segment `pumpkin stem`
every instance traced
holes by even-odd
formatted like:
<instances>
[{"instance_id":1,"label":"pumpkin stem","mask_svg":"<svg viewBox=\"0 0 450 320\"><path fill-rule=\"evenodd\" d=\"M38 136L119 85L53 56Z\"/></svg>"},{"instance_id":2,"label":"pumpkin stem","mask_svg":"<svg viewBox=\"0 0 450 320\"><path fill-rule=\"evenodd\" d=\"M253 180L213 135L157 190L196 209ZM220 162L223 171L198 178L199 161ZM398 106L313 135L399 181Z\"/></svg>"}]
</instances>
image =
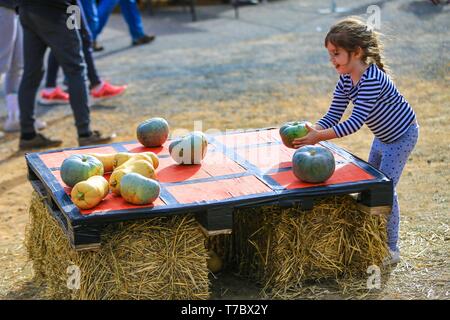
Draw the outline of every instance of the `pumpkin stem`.
<instances>
[{"instance_id":1,"label":"pumpkin stem","mask_svg":"<svg viewBox=\"0 0 450 320\"><path fill-rule=\"evenodd\" d=\"M77 197L79 200L84 200L84 193L80 192L78 192Z\"/></svg>"}]
</instances>

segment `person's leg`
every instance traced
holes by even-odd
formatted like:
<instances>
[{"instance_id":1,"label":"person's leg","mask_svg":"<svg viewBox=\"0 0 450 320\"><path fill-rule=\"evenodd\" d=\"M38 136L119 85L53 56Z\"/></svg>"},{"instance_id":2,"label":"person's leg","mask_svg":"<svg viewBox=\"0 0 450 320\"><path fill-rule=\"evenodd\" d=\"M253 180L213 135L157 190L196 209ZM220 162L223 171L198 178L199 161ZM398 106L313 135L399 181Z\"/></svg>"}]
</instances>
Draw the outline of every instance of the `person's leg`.
<instances>
[{"instance_id":1,"label":"person's leg","mask_svg":"<svg viewBox=\"0 0 450 320\"><path fill-rule=\"evenodd\" d=\"M1 60L0 64L7 64L0 68L5 71L4 87L5 91L6 106L8 114L7 118L4 124L4 130L8 132L15 132L20 131L20 114L18 98L18 93L23 70L23 34L21 25L14 11L0 7L0 30L3 30L3 35L0 41ZM35 120L35 128L39 130L46 127L46 123L37 119Z\"/></svg>"},{"instance_id":2,"label":"person's leg","mask_svg":"<svg viewBox=\"0 0 450 320\"><path fill-rule=\"evenodd\" d=\"M81 4L81 8L84 13L85 18L89 29L90 30L92 35L92 39L96 39L99 22L98 14L97 5L95 0L79 0L80 4Z\"/></svg>"},{"instance_id":3,"label":"person's leg","mask_svg":"<svg viewBox=\"0 0 450 320\"><path fill-rule=\"evenodd\" d=\"M31 22L27 14L21 8L20 19L23 31L23 44L24 70L21 82L19 88L19 92L18 96L19 100L21 131L21 138L30 139L36 135L34 125L34 113L35 97L44 73L43 64L44 55L47 48L46 44L40 38L35 32L34 24Z\"/></svg>"},{"instance_id":4,"label":"person's leg","mask_svg":"<svg viewBox=\"0 0 450 320\"><path fill-rule=\"evenodd\" d=\"M74 115L76 127L79 135L89 134L90 130L90 116L87 101L87 90L85 84L85 67L82 54L80 37L78 29L70 29L66 27L66 22L67 16L64 11L49 8L41 9L20 7L21 20L23 15L25 23L29 24L28 29L33 29L35 37L49 46L63 70L68 80L70 100L71 107ZM31 51L36 50L32 47L24 50ZM42 61L40 61L40 66L42 69ZM34 90L33 96L36 94Z\"/></svg>"},{"instance_id":5,"label":"person's leg","mask_svg":"<svg viewBox=\"0 0 450 320\"><path fill-rule=\"evenodd\" d=\"M60 32L66 35L66 38L57 36L53 37L49 37L48 41L56 58L59 62L67 79L70 104L72 108L75 119L78 135L86 135L90 133L90 114L88 106L88 95L85 80L85 64L83 58L81 47L81 40L79 34L74 29L71 33L67 28L66 31Z\"/></svg>"},{"instance_id":6,"label":"person's leg","mask_svg":"<svg viewBox=\"0 0 450 320\"><path fill-rule=\"evenodd\" d=\"M0 30L2 30L2 35L0 38L0 76L5 73L4 85L7 114L7 118L4 125L4 131L16 131L18 128L18 121L19 113L17 99L17 94L23 68L21 32L19 24L13 10L0 7Z\"/></svg>"},{"instance_id":7,"label":"person's leg","mask_svg":"<svg viewBox=\"0 0 450 320\"><path fill-rule=\"evenodd\" d=\"M96 86L101 83L101 81L95 65L93 57L92 40L92 35L91 31L88 26L86 16L83 9L81 11L81 29L80 29L82 44L82 48L84 56L85 61L87 66L87 75L90 83L89 87L92 88Z\"/></svg>"},{"instance_id":8,"label":"person's leg","mask_svg":"<svg viewBox=\"0 0 450 320\"><path fill-rule=\"evenodd\" d=\"M7 71L5 75L4 83L6 95L11 94L17 94L20 83L23 70L23 54L22 31L18 19L14 16L13 26L15 30L15 35L13 39L13 47L11 53L10 66Z\"/></svg>"},{"instance_id":9,"label":"person's leg","mask_svg":"<svg viewBox=\"0 0 450 320\"><path fill-rule=\"evenodd\" d=\"M130 34L133 40L137 40L145 35L141 18L137 5L135 0L119 0L120 5L122 14L124 18L128 25Z\"/></svg>"},{"instance_id":10,"label":"person's leg","mask_svg":"<svg viewBox=\"0 0 450 320\"><path fill-rule=\"evenodd\" d=\"M82 46L85 60L87 67L87 71L89 82L89 87L91 90L91 95L94 101L102 100L118 96L124 92L127 86L116 86L112 85L106 81L102 81L98 73L96 68L95 63L92 52L92 36L88 26L86 22L86 17L84 13L83 9L81 9L81 30Z\"/></svg>"},{"instance_id":11,"label":"person's leg","mask_svg":"<svg viewBox=\"0 0 450 320\"><path fill-rule=\"evenodd\" d=\"M382 154L381 153L381 143L379 139L375 137L373 141L371 149L369 154L368 163L370 164L374 167L378 169L380 168Z\"/></svg>"},{"instance_id":12,"label":"person's leg","mask_svg":"<svg viewBox=\"0 0 450 320\"><path fill-rule=\"evenodd\" d=\"M55 56L51 50L48 56L46 76L45 87L40 93L40 97L39 102L40 105L51 106L61 104L69 104L69 95L60 88L57 84L57 80L59 68L59 64Z\"/></svg>"},{"instance_id":13,"label":"person's leg","mask_svg":"<svg viewBox=\"0 0 450 320\"><path fill-rule=\"evenodd\" d=\"M17 25L15 22L15 16L14 11L1 7L0 8L0 29L2 33L0 40L0 75L7 72L10 66L11 62L14 45L14 40L16 37L17 29Z\"/></svg>"},{"instance_id":14,"label":"person's leg","mask_svg":"<svg viewBox=\"0 0 450 320\"><path fill-rule=\"evenodd\" d=\"M110 15L117 4L118 4L119 0L101 0L98 7L98 27L96 31L93 35L93 40L96 41L98 36L102 31L108 20Z\"/></svg>"},{"instance_id":15,"label":"person's leg","mask_svg":"<svg viewBox=\"0 0 450 320\"><path fill-rule=\"evenodd\" d=\"M30 52L34 51L39 53L40 60L36 59L35 64L30 64L29 68L33 70L37 69L41 71L39 81L43 76L42 65L43 55L48 44L62 68L68 80L71 106L74 115L76 128L77 128L79 145L83 145L103 143L109 142L114 136L104 136L98 131L91 131L90 126L90 114L87 102L87 89L85 85L85 67L81 47L81 41L79 33L77 29L70 29L66 27L67 16L64 11L48 8L43 9L35 8L20 7L19 11L22 24L27 27L30 35L24 50L26 52ZM22 114L21 117L23 135L19 145L20 149L26 149L40 147L48 147L56 144L59 145L62 141L50 140L43 136L32 131L35 136L34 141L26 141L30 139L24 135L25 131L30 130L27 125L26 116ZM30 80L22 80L21 87L19 93L32 96L32 107L34 107L34 97L40 81L35 84L34 92L26 93L26 85ZM27 70L27 60L25 60L25 70ZM26 107L21 105L21 112Z\"/></svg>"},{"instance_id":16,"label":"person's leg","mask_svg":"<svg viewBox=\"0 0 450 320\"><path fill-rule=\"evenodd\" d=\"M58 74L59 66L58 62L52 51L49 52L47 63L46 80L45 87L48 88L56 88L57 84L57 78Z\"/></svg>"},{"instance_id":17,"label":"person's leg","mask_svg":"<svg viewBox=\"0 0 450 320\"><path fill-rule=\"evenodd\" d=\"M387 229L388 235L388 244L390 251L399 252L398 243L399 223L400 221L399 206L396 188L409 156L417 143L418 137L418 126L412 125L406 133L398 139L392 143L386 144L382 144L382 157L380 166L380 170L390 178L393 180L394 186L394 194L392 211L388 219Z\"/></svg>"},{"instance_id":18,"label":"person's leg","mask_svg":"<svg viewBox=\"0 0 450 320\"><path fill-rule=\"evenodd\" d=\"M82 44L80 32L76 29L71 30L60 26L65 25L66 16L60 14L51 20L55 25L49 25L49 32L43 32L41 35L47 42L54 53L63 70L68 82L70 101L74 116L78 135L78 142L80 146L90 145L110 142L116 135L105 135L95 130L91 130L90 125L90 114L88 106L88 96L85 81L85 69L84 58L82 52ZM50 19L52 18L43 16L42 18Z\"/></svg>"}]
</instances>

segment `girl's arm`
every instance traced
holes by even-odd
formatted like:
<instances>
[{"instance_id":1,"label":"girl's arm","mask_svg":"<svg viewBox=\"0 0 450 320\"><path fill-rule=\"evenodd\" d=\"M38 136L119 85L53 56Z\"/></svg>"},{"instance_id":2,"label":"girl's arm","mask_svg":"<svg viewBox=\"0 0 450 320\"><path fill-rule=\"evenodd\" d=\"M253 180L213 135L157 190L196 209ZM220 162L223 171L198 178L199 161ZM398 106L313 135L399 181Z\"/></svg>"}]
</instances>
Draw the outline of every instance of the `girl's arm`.
<instances>
[{"instance_id":1,"label":"girl's arm","mask_svg":"<svg viewBox=\"0 0 450 320\"><path fill-rule=\"evenodd\" d=\"M324 128L318 124L316 123L317 124L313 125L313 128L320 131L320 130L324 130Z\"/></svg>"},{"instance_id":2,"label":"girl's arm","mask_svg":"<svg viewBox=\"0 0 450 320\"><path fill-rule=\"evenodd\" d=\"M298 148L304 145L313 145L320 141L328 140L338 137L332 128L339 123L349 102L349 98L345 92L344 93L345 80L343 76L341 76L335 88L331 105L327 113L317 123L312 126L307 125L309 132L307 136L302 138L296 139L293 142L293 147Z\"/></svg>"},{"instance_id":3,"label":"girl's arm","mask_svg":"<svg viewBox=\"0 0 450 320\"><path fill-rule=\"evenodd\" d=\"M376 104L378 100L381 93L381 84L379 80L375 78L371 79L367 79L360 85L358 95L356 99L352 113L348 119L343 122L336 125L333 128L338 138L339 137L343 137L351 134L356 132L362 127L373 108Z\"/></svg>"},{"instance_id":4,"label":"girl's arm","mask_svg":"<svg viewBox=\"0 0 450 320\"><path fill-rule=\"evenodd\" d=\"M380 83L375 79L368 79L360 87L358 96L355 102L355 106L351 115L347 120L332 127L321 130L316 129L316 127L307 125L309 132L305 137L293 140L293 144L296 149L305 145L313 145L319 142L345 136L353 133L360 129L378 99L381 89Z\"/></svg>"},{"instance_id":5,"label":"girl's arm","mask_svg":"<svg viewBox=\"0 0 450 320\"><path fill-rule=\"evenodd\" d=\"M333 128L324 129L320 130L316 129L316 126L310 127L307 123L306 126L308 128L309 132L305 137L296 139L293 140L293 145L296 149L305 145L314 145L319 142L322 141L330 140L336 138L337 138L337 136Z\"/></svg>"},{"instance_id":6,"label":"girl's arm","mask_svg":"<svg viewBox=\"0 0 450 320\"><path fill-rule=\"evenodd\" d=\"M333 95L333 98L331 104L327 113L316 123L315 128L319 130L327 129L332 127L338 124L342 117L347 107L349 102L349 98L344 90L345 84L345 79L342 75L336 85Z\"/></svg>"}]
</instances>

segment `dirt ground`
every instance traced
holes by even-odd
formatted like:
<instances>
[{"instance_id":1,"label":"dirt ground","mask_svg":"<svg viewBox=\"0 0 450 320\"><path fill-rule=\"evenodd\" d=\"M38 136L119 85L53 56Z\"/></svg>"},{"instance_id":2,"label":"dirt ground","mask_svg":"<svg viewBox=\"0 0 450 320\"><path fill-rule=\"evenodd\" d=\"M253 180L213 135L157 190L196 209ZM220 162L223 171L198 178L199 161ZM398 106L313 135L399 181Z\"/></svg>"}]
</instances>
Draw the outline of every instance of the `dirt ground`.
<instances>
[{"instance_id":1,"label":"dirt ground","mask_svg":"<svg viewBox=\"0 0 450 320\"><path fill-rule=\"evenodd\" d=\"M182 52L178 49L169 50L164 54L140 49L132 52L99 59L99 67L105 69L108 77L119 83L124 62L146 54L151 58L160 57L163 69L157 76L146 78L136 65L131 65L127 74L122 73L130 84L127 94L110 102L105 102L92 108L92 118L96 128L118 133L118 141L134 140L136 125L149 117L158 116L166 118L173 128L193 129L193 121L202 120L203 130L214 128L222 130L229 129L277 126L294 119L316 120L327 111L336 78L324 57L312 65L304 65L300 73L297 65L289 75L289 65L285 66L282 62L267 61L268 53L244 58L261 65L270 64L266 76L279 70L278 78L285 75L291 80L282 82L274 80L264 89L258 87L258 82L271 81L260 77L261 73L253 68L247 69L235 61L236 69L226 69L226 63L219 59L215 70L215 60L200 65L201 56L223 55L223 50L231 50L235 55L233 60L262 48L271 48L272 55L276 56L275 48L298 46L297 33L281 32L271 36L241 41L247 51L232 45L226 49L222 46L198 53L193 49ZM435 22L428 20L417 26L411 14L402 17L404 25L420 30L420 46L412 45L413 33L396 28L396 39L386 43L389 62L394 73L396 86L417 112L420 127L419 141L408 162L397 189L401 208L400 245L402 260L393 270L378 292L352 298L380 299L450 299L450 215L448 202L450 195L450 135L450 107L448 38L449 34L449 11L445 11L446 19L438 15ZM24 153L17 151L18 134L8 134L0 143L0 299L41 299L39 288L33 283L31 263L27 262L23 240L32 188L28 182ZM69 107L57 107L51 112L41 112L49 124L44 133L64 139L64 147L76 146L75 130ZM259 298L258 288L249 283L246 287L232 275L219 275L219 279L214 282L213 297L218 299ZM353 135L333 142L366 160L373 137L366 127ZM297 298L346 298L345 293L333 292L328 286L312 285L308 293ZM195 71L185 73L178 70L163 57L181 57L188 59L196 54L197 60L190 61ZM317 57L306 47L289 53L280 48L280 55L294 59L299 50L305 55L297 63ZM313 44L321 47L322 35L312 31L303 36L319 39ZM409 1L397 1L395 9L400 10ZM161 90L170 83L173 96ZM239 91L232 87L241 80L241 74L243 81ZM176 74L170 77L162 71L170 69ZM117 68L106 69L113 60ZM412 55L420 56L416 65ZM395 29L395 21L388 26ZM441 29L432 28L433 22Z\"/></svg>"}]
</instances>

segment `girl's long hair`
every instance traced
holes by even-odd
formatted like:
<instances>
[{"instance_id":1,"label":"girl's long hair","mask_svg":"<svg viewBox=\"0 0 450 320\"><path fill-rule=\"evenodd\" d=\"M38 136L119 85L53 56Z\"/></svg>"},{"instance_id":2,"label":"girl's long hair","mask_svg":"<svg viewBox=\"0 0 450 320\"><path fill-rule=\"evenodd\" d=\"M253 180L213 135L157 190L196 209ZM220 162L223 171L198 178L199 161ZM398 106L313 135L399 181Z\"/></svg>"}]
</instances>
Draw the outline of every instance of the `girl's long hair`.
<instances>
[{"instance_id":1,"label":"girl's long hair","mask_svg":"<svg viewBox=\"0 0 450 320\"><path fill-rule=\"evenodd\" d=\"M332 26L325 38L325 47L329 42L335 46L343 48L348 52L356 52L359 46L362 51L362 60L366 63L375 63L383 72L387 73L389 70L384 60L383 50L383 46L380 40L380 34L370 28L362 21L355 17L351 17L340 21Z\"/></svg>"}]
</instances>

